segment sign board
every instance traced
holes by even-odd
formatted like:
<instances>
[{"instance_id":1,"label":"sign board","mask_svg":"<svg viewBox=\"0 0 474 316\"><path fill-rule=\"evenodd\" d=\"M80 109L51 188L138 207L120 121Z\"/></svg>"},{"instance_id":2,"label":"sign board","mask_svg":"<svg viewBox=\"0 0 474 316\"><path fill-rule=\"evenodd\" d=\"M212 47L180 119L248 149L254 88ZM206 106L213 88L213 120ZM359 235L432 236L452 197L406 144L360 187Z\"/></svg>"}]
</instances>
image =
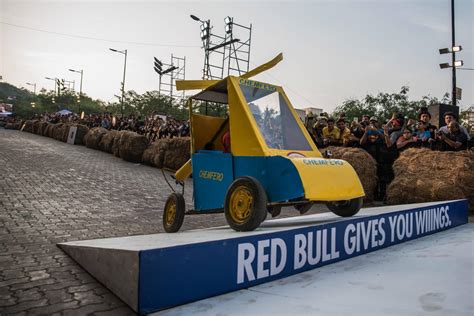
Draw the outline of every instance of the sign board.
<instances>
[{"instance_id":1,"label":"sign board","mask_svg":"<svg viewBox=\"0 0 474 316\"><path fill-rule=\"evenodd\" d=\"M68 144L72 144L74 145L77 132L77 127L75 126L71 126L69 130L69 132L67 142Z\"/></svg>"},{"instance_id":2,"label":"sign board","mask_svg":"<svg viewBox=\"0 0 474 316\"><path fill-rule=\"evenodd\" d=\"M461 100L462 98L462 89L458 87L456 87L456 98L457 100Z\"/></svg>"}]
</instances>

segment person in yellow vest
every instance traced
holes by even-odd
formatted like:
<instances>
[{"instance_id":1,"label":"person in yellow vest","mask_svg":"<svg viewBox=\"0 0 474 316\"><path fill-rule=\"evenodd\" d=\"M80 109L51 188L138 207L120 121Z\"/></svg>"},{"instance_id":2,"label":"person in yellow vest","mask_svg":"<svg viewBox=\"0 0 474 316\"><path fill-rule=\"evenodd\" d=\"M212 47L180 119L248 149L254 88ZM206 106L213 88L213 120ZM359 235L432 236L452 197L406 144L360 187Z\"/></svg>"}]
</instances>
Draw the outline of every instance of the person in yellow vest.
<instances>
[{"instance_id":1,"label":"person in yellow vest","mask_svg":"<svg viewBox=\"0 0 474 316\"><path fill-rule=\"evenodd\" d=\"M330 118L327 121L327 126L323 128L323 140L324 146L333 145L338 145L340 136L340 132L338 128L335 126L335 122L334 119Z\"/></svg>"},{"instance_id":2,"label":"person in yellow vest","mask_svg":"<svg viewBox=\"0 0 474 316\"><path fill-rule=\"evenodd\" d=\"M344 118L341 118L337 120L337 127L339 130L340 138L339 136L338 142L339 140L339 145L341 145L345 147L348 146L348 145L350 141L350 136L351 132L350 132L349 128L346 127L346 123Z\"/></svg>"}]
</instances>

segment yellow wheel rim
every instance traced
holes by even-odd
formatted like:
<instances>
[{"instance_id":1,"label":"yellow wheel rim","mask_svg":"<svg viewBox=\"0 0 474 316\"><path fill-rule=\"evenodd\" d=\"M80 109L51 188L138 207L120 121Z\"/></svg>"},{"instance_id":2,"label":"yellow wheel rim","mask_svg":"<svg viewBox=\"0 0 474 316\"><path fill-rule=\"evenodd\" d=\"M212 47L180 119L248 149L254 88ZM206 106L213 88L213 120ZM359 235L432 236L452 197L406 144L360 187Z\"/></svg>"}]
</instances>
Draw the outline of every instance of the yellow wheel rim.
<instances>
[{"instance_id":1,"label":"yellow wheel rim","mask_svg":"<svg viewBox=\"0 0 474 316\"><path fill-rule=\"evenodd\" d=\"M176 215L176 202L173 200L169 200L166 206L165 213L165 222L167 226L171 226L173 223L175 219Z\"/></svg>"},{"instance_id":2,"label":"yellow wheel rim","mask_svg":"<svg viewBox=\"0 0 474 316\"><path fill-rule=\"evenodd\" d=\"M247 187L243 186L239 186L231 194L229 203L230 215L234 222L240 224L244 223L248 219L251 214L253 206L253 197L250 191Z\"/></svg>"}]
</instances>

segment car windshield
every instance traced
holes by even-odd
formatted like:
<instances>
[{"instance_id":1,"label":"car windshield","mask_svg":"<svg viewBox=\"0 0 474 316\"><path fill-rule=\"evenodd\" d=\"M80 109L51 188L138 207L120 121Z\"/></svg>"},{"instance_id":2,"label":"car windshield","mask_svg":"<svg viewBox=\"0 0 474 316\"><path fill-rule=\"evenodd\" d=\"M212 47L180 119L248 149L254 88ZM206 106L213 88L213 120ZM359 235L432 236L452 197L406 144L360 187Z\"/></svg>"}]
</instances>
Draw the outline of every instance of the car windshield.
<instances>
[{"instance_id":1,"label":"car windshield","mask_svg":"<svg viewBox=\"0 0 474 316\"><path fill-rule=\"evenodd\" d=\"M293 150L312 151L311 147L295 119L283 95L273 86L255 81L242 79L240 82L240 88L244 95L260 131L266 143L269 148L287 150Z\"/></svg>"}]
</instances>

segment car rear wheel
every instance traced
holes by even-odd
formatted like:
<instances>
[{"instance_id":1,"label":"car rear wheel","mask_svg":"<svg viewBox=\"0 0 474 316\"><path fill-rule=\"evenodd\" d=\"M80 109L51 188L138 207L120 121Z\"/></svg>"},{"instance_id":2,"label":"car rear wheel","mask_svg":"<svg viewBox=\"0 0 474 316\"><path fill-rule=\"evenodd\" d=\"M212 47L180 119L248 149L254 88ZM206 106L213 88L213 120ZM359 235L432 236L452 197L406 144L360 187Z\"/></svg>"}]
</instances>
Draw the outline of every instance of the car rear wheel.
<instances>
[{"instance_id":1,"label":"car rear wheel","mask_svg":"<svg viewBox=\"0 0 474 316\"><path fill-rule=\"evenodd\" d=\"M164 230L168 233L173 233L179 231L183 223L185 214L185 204L183 195L179 193L172 193L168 198L165 205L163 216L163 224Z\"/></svg>"}]
</instances>

